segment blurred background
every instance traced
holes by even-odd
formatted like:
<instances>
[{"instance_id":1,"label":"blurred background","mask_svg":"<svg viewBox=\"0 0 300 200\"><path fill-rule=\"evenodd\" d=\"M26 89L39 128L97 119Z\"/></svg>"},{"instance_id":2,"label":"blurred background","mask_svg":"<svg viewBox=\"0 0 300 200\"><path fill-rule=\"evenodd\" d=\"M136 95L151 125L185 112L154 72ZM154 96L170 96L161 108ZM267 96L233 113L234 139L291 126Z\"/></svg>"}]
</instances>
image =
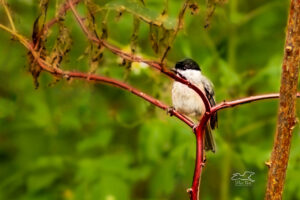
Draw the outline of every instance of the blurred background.
<instances>
[{"instance_id":1,"label":"blurred background","mask_svg":"<svg viewBox=\"0 0 300 200\"><path fill-rule=\"evenodd\" d=\"M28 68L27 50L1 29L0 37L0 199L41 200L55 199L70 200L125 200L133 199L142 200L189 199L185 190L191 186L193 175L195 155L195 139L191 129L174 117L170 117L163 111L128 92L110 86L77 80L61 80L57 82L49 74L43 73L40 78L40 87L36 90ZM234 0L218 5L213 16L208 19L209 11L204 0L200 0L198 13L192 14L188 9L184 21L184 29L179 32L167 58L169 67L173 67L175 62L187 57L194 58L201 66L203 73L211 79L215 86L217 102L258 94L279 92L281 67L289 0L250 0L242 1ZM201 197L206 200L217 199L224 200L263 199L265 190L268 170L264 163L269 159L274 137L278 104L278 100L266 100L219 111L219 127L214 133L217 145L216 154L208 153L206 166L202 176L201 187ZM103 19L107 22L108 40L125 50L130 50L130 43L133 30L133 16L153 20L165 9L168 16L162 29L172 29L184 1L145 0L145 8L141 2L118 0L109 1L97 0L98 5L108 11L104 15L101 9L96 15L97 27L101 30ZM171 105L170 93L172 81L146 66L134 62L130 69L120 65L122 59L105 50L96 73L121 80ZM85 50L90 44L69 11L65 19L74 44L64 60L61 68L89 72L89 57ZM34 22L39 14L38 3L33 0L8 0L18 32L30 39ZM299 124L294 132L284 194L284 199L300 199L300 165ZM159 60L162 52L154 53L152 35L163 36L160 28L150 28L149 24L141 20L138 31L137 54L152 59ZM243 173L249 171L256 173L251 177L256 181L248 186L238 186L230 179L234 173ZM50 51L57 36L58 29L55 24L49 33L47 45ZM56 8L62 1L50 1L47 20L54 18ZM10 26L2 6L0 7L0 23ZM86 13L85 6L81 4L76 7L83 17ZM204 28L206 23L210 24L208 28ZM297 114L299 116L299 102Z\"/></svg>"}]
</instances>

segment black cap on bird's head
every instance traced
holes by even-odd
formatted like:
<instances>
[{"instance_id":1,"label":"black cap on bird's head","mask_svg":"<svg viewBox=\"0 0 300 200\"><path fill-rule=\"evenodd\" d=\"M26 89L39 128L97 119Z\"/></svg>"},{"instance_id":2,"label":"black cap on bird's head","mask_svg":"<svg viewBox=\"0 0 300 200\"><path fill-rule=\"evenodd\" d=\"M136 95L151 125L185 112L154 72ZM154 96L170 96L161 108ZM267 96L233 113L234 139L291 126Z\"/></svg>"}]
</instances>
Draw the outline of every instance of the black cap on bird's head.
<instances>
[{"instance_id":1,"label":"black cap on bird's head","mask_svg":"<svg viewBox=\"0 0 300 200\"><path fill-rule=\"evenodd\" d=\"M201 71L201 70L199 66L194 60L188 58L186 59L185 59L176 63L175 68L177 70L196 70Z\"/></svg>"}]
</instances>

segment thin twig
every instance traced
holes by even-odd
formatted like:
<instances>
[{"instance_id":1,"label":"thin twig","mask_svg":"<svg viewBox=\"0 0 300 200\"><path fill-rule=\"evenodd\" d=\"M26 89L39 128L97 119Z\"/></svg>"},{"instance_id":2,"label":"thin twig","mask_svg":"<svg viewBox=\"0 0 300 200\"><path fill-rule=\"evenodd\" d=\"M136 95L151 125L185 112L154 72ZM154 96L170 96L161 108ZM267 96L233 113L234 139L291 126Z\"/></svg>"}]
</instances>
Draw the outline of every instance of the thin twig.
<instances>
[{"instance_id":1,"label":"thin twig","mask_svg":"<svg viewBox=\"0 0 300 200\"><path fill-rule=\"evenodd\" d=\"M171 39L169 39L169 41L167 45L168 45L163 53L163 55L160 61L162 64L164 60L167 56L167 55L169 52L171 48L171 46L173 43L180 29L182 29L183 25L183 21L186 10L190 1L191 0L185 0L185 2L184 2L180 11L178 15L176 28L171 37Z\"/></svg>"},{"instance_id":2,"label":"thin twig","mask_svg":"<svg viewBox=\"0 0 300 200\"><path fill-rule=\"evenodd\" d=\"M71 0L67 1L69 2L69 5L75 17L81 28L88 37L89 38L91 39L89 40L94 40L98 37L93 36L95 35L91 33L84 24L84 23L81 19L81 18L75 9L72 1Z\"/></svg>"},{"instance_id":3,"label":"thin twig","mask_svg":"<svg viewBox=\"0 0 300 200\"><path fill-rule=\"evenodd\" d=\"M1 0L1 2L4 8L9 21L12 29L15 33L16 31L16 29L11 15L9 9L5 0Z\"/></svg>"},{"instance_id":4,"label":"thin twig","mask_svg":"<svg viewBox=\"0 0 300 200\"><path fill-rule=\"evenodd\" d=\"M60 20L60 16L64 15L70 7L68 2L64 3L62 7L60 9L58 13L58 16L52 19L47 23L45 25L44 31L47 32L49 28L59 21ZM75 5L81 2L83 0L73 0L72 4Z\"/></svg>"},{"instance_id":5,"label":"thin twig","mask_svg":"<svg viewBox=\"0 0 300 200\"><path fill-rule=\"evenodd\" d=\"M29 43L25 38L26 37L24 37L16 32L17 31L14 31L7 27L2 24L0 24L0 28L6 31L15 37L20 41L20 43L24 45L27 49L30 48L30 44Z\"/></svg>"},{"instance_id":6,"label":"thin twig","mask_svg":"<svg viewBox=\"0 0 300 200\"><path fill-rule=\"evenodd\" d=\"M212 114L222 109L223 109L236 106L239 105L256 101L260 100L269 99L275 99L279 98L279 93L270 93L272 94L267 94L252 96L239 99L238 100L228 101L227 102L225 101L221 103L216 105L217 106L212 107L211 111L211 115ZM300 97L300 93L297 93L297 97Z\"/></svg>"}]
</instances>

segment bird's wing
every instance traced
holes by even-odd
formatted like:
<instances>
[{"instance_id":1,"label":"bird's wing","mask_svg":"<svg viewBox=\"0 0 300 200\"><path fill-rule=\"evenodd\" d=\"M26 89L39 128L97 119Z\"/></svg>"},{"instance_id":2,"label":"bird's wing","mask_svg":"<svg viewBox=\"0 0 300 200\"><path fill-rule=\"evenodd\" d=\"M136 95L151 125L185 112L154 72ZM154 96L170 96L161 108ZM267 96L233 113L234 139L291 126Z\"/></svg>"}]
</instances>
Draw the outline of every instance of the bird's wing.
<instances>
[{"instance_id":1,"label":"bird's wing","mask_svg":"<svg viewBox=\"0 0 300 200\"><path fill-rule=\"evenodd\" d=\"M207 99L208 99L211 106L215 106L216 104L214 97L214 93L213 84L207 79L203 81L202 81L204 88ZM215 129L218 125L218 120L217 113L215 113L211 116L210 121L210 125L212 129Z\"/></svg>"}]
</instances>

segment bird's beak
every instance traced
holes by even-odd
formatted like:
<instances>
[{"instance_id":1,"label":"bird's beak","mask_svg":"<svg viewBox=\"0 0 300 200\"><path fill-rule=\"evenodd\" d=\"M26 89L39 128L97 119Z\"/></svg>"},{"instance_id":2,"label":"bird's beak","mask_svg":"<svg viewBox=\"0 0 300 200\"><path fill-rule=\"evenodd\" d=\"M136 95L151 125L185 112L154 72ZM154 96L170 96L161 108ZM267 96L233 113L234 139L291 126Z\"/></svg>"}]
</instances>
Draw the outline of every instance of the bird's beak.
<instances>
[{"instance_id":1,"label":"bird's beak","mask_svg":"<svg viewBox=\"0 0 300 200\"><path fill-rule=\"evenodd\" d=\"M176 74L176 75L181 77L182 78L186 80L186 76L185 78L181 73L176 70L176 68L171 68L170 71L171 71Z\"/></svg>"}]
</instances>

